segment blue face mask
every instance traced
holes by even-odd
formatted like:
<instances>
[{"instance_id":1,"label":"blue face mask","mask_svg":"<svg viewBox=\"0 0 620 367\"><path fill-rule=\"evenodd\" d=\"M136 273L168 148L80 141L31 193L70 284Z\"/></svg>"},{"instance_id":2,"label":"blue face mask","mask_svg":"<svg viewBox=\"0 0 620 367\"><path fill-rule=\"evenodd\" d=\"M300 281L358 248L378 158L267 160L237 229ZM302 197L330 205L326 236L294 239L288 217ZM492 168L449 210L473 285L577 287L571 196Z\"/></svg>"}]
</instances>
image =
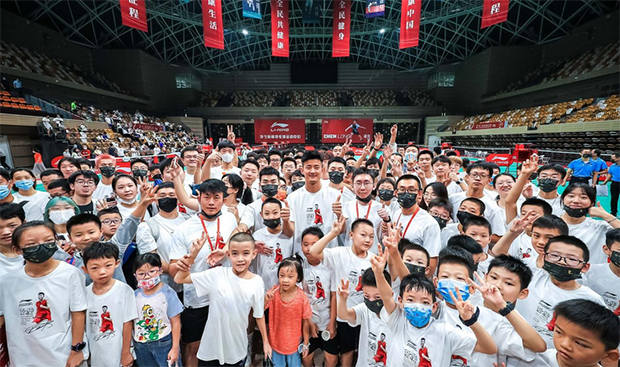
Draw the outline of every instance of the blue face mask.
<instances>
[{"instance_id":1,"label":"blue face mask","mask_svg":"<svg viewBox=\"0 0 620 367\"><path fill-rule=\"evenodd\" d=\"M8 188L8 185L0 185L0 200L4 199L9 195L10 191Z\"/></svg>"},{"instance_id":2,"label":"blue face mask","mask_svg":"<svg viewBox=\"0 0 620 367\"><path fill-rule=\"evenodd\" d=\"M432 312L431 306L415 303L404 303L404 310L406 318L412 326L419 328L426 326L430 320Z\"/></svg>"},{"instance_id":3,"label":"blue face mask","mask_svg":"<svg viewBox=\"0 0 620 367\"><path fill-rule=\"evenodd\" d=\"M450 279L440 279L438 282L437 290L443 298L445 302L454 305L454 304L450 295L451 290L453 294L458 300L458 296L455 288L458 287L459 288L459 292L463 301L467 301L470 295L469 290L469 286L467 283Z\"/></svg>"},{"instance_id":4,"label":"blue face mask","mask_svg":"<svg viewBox=\"0 0 620 367\"><path fill-rule=\"evenodd\" d=\"M27 191L28 190L34 186L34 180L20 180L22 181L17 181L15 182L15 186L19 189Z\"/></svg>"}]
</instances>

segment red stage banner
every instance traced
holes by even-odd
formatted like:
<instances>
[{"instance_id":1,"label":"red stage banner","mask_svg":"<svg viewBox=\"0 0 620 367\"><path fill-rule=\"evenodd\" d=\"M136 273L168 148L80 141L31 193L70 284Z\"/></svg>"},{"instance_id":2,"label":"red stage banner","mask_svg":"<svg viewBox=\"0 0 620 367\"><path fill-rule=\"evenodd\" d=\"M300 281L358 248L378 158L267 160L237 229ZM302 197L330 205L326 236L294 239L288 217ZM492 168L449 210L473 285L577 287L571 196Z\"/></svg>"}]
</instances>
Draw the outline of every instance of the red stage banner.
<instances>
[{"instance_id":1,"label":"red stage banner","mask_svg":"<svg viewBox=\"0 0 620 367\"><path fill-rule=\"evenodd\" d=\"M472 130L493 129L506 127L505 126L505 121L495 122L485 121L487 122L480 122L476 124L472 127Z\"/></svg>"},{"instance_id":2,"label":"red stage banner","mask_svg":"<svg viewBox=\"0 0 620 367\"><path fill-rule=\"evenodd\" d=\"M484 0L483 9L482 19L481 24L481 29L506 21L507 19L509 7L509 0Z\"/></svg>"},{"instance_id":3,"label":"red stage banner","mask_svg":"<svg viewBox=\"0 0 620 367\"><path fill-rule=\"evenodd\" d=\"M271 0L271 17L272 21L271 25L272 33L272 55L280 57L289 57L289 0Z\"/></svg>"},{"instance_id":4,"label":"red stage banner","mask_svg":"<svg viewBox=\"0 0 620 367\"><path fill-rule=\"evenodd\" d=\"M421 0L402 0L401 17L400 33L399 48L401 49L418 46L419 40L420 15L421 13Z\"/></svg>"},{"instance_id":5,"label":"red stage banner","mask_svg":"<svg viewBox=\"0 0 620 367\"><path fill-rule=\"evenodd\" d=\"M145 0L120 0L120 4L122 23L123 25L137 29L148 33L147 18Z\"/></svg>"},{"instance_id":6,"label":"red stage banner","mask_svg":"<svg viewBox=\"0 0 620 367\"><path fill-rule=\"evenodd\" d=\"M223 25L222 14L221 0L202 0L203 28L204 42L205 46L218 49L224 49Z\"/></svg>"},{"instance_id":7,"label":"red stage banner","mask_svg":"<svg viewBox=\"0 0 620 367\"><path fill-rule=\"evenodd\" d=\"M367 143L368 139L373 136L373 119L322 119L322 143L344 143L346 138L350 136L352 137L352 143Z\"/></svg>"},{"instance_id":8,"label":"red stage banner","mask_svg":"<svg viewBox=\"0 0 620 367\"><path fill-rule=\"evenodd\" d=\"M333 14L334 18L333 23L333 28L332 57L349 57L350 53L350 40L351 18L350 14L351 8L351 0L334 0L334 9Z\"/></svg>"},{"instance_id":9,"label":"red stage banner","mask_svg":"<svg viewBox=\"0 0 620 367\"><path fill-rule=\"evenodd\" d=\"M256 142L265 143L274 143L278 142L293 143L305 143L306 136L305 131L305 119L282 119L254 119L254 125L255 135L254 137Z\"/></svg>"}]
</instances>

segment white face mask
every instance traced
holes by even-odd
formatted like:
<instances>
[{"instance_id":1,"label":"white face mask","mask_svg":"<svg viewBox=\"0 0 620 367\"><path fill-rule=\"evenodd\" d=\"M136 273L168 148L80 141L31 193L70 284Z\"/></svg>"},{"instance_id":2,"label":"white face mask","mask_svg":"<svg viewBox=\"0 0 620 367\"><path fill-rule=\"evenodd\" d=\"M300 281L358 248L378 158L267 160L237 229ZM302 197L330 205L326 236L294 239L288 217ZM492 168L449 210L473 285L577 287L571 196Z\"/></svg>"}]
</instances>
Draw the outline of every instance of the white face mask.
<instances>
[{"instance_id":1,"label":"white face mask","mask_svg":"<svg viewBox=\"0 0 620 367\"><path fill-rule=\"evenodd\" d=\"M135 203L137 199L137 197L131 200L126 200L122 199L119 197L117 197L116 200L121 203L127 205L131 205Z\"/></svg>"},{"instance_id":2,"label":"white face mask","mask_svg":"<svg viewBox=\"0 0 620 367\"><path fill-rule=\"evenodd\" d=\"M233 160L233 155L229 153L226 153L221 155L222 159L223 162L227 163L231 163Z\"/></svg>"},{"instance_id":3,"label":"white face mask","mask_svg":"<svg viewBox=\"0 0 620 367\"><path fill-rule=\"evenodd\" d=\"M50 211L49 213L49 217L52 222L57 225L59 225L66 224L71 217L75 216L75 210L73 209L66 209L64 210L54 211Z\"/></svg>"}]
</instances>

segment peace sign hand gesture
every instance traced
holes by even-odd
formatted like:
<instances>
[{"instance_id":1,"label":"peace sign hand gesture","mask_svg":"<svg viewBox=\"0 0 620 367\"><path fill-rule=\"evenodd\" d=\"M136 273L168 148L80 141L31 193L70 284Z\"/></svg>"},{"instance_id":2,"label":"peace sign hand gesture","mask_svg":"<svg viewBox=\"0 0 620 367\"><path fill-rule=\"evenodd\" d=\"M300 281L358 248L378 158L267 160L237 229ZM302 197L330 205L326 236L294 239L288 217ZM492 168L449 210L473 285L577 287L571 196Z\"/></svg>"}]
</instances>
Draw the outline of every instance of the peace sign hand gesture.
<instances>
[{"instance_id":1,"label":"peace sign hand gesture","mask_svg":"<svg viewBox=\"0 0 620 367\"><path fill-rule=\"evenodd\" d=\"M341 279L340 285L337 289L338 296L342 299L344 300L348 299L348 298L350 294L349 289L350 281L348 280Z\"/></svg>"},{"instance_id":2,"label":"peace sign hand gesture","mask_svg":"<svg viewBox=\"0 0 620 367\"><path fill-rule=\"evenodd\" d=\"M480 285L479 285L470 278L468 280L470 286L479 291L485 300L490 305L492 310L496 312L506 307L506 302L503 298L497 286L490 284L486 283L478 274L479 273L474 272L474 275Z\"/></svg>"},{"instance_id":3,"label":"peace sign hand gesture","mask_svg":"<svg viewBox=\"0 0 620 367\"><path fill-rule=\"evenodd\" d=\"M193 240L192 243L190 250L190 257L193 261L195 259L197 255L201 250L206 242L207 238L206 232L202 231L200 237Z\"/></svg>"},{"instance_id":4,"label":"peace sign hand gesture","mask_svg":"<svg viewBox=\"0 0 620 367\"><path fill-rule=\"evenodd\" d=\"M463 301L459 288L455 286L455 290L457 294L457 298L454 294L450 289L449 293L452 300L462 320L470 320L473 316L476 311L476 307L472 305L469 301Z\"/></svg>"},{"instance_id":5,"label":"peace sign hand gesture","mask_svg":"<svg viewBox=\"0 0 620 367\"><path fill-rule=\"evenodd\" d=\"M234 143L235 141L236 136L234 132L234 126L232 125L227 125L227 139L230 141Z\"/></svg>"}]
</instances>

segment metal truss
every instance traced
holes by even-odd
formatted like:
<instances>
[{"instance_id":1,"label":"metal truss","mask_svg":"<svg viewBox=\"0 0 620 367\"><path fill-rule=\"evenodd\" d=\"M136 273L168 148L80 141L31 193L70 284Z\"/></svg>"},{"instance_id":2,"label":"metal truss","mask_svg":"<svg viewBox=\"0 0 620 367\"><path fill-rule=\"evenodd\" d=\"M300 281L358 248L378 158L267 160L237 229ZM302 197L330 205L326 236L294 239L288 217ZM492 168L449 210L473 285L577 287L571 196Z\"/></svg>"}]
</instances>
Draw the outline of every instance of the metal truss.
<instances>
[{"instance_id":1,"label":"metal truss","mask_svg":"<svg viewBox=\"0 0 620 367\"><path fill-rule=\"evenodd\" d=\"M48 26L64 35L67 40L90 48L136 48L141 49L168 63L188 66L206 73L264 69L273 63L303 60L318 60L325 62L332 60L331 53L333 0L322 0L319 24L303 24L302 7L306 0L290 0L290 59L275 58L271 56L271 25L269 0L262 0L262 20L242 18L242 0L223 0L225 35L225 50L210 49L203 46L201 0L146 0L149 32L145 33L122 25L118 0L2 0L2 11L15 12L28 19ZM387 0L385 16L366 20L364 12L366 0L352 0L351 57L337 60L358 62L362 68L377 69L391 68L406 71L420 70L442 64L461 61L491 46L541 44L553 41L566 35L577 26L606 14L619 7L617 1L573 0L511 0L508 21L480 30L483 0L423 0L420 28L420 43L418 47L402 50L398 48L400 25L401 0ZM241 34L246 29L249 35Z\"/></svg>"}]
</instances>

